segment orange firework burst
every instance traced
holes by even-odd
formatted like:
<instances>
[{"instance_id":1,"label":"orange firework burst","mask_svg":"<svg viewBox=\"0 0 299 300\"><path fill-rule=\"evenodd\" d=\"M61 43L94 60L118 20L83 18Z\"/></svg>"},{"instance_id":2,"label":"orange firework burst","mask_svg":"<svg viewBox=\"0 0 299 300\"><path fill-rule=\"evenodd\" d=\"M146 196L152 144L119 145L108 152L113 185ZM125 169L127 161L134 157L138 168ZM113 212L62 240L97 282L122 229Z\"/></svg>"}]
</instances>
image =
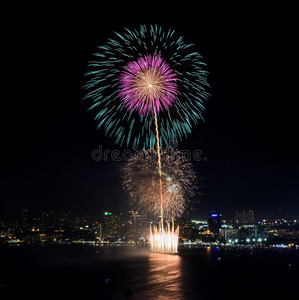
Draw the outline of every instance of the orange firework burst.
<instances>
[{"instance_id":1,"label":"orange firework burst","mask_svg":"<svg viewBox=\"0 0 299 300\"><path fill-rule=\"evenodd\" d=\"M124 169L124 174L123 185L125 189L131 197L132 203L137 206L136 209L144 213L149 212L157 216L161 216L161 200L162 202L162 210L166 221L177 215L183 213L190 202L190 196L195 195L196 183L195 185L196 178L195 173L190 162L187 161L182 152L177 150L167 151L161 151L160 160L161 158L161 175L159 171L158 160L158 151L154 149L147 150L143 149L137 153L129 160Z\"/></svg>"}]
</instances>

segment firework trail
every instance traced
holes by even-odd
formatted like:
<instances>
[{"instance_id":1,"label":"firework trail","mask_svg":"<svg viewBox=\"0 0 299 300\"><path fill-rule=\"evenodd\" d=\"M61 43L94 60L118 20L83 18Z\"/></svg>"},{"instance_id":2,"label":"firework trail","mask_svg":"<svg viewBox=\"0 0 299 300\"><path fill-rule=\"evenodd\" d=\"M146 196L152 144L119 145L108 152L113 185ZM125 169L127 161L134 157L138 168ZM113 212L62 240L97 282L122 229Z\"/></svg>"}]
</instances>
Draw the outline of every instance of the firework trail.
<instances>
[{"instance_id":1,"label":"firework trail","mask_svg":"<svg viewBox=\"0 0 299 300\"><path fill-rule=\"evenodd\" d=\"M85 88L87 92L85 98L93 100L93 102L89 109L97 112L95 118L98 123L98 127L103 127L106 135L113 136L119 144L131 145L136 149L140 146L147 148L152 148L158 144L168 147L170 140L181 140L190 133L192 126L197 124L202 117L202 113L204 109L204 102L209 96L205 89L208 85L207 80L207 72L203 69L205 65L199 53L191 50L193 45L185 43L182 37L177 35L174 30L169 29L165 31L159 26L148 26L142 25L137 29L133 30L125 29L123 33L115 33L114 38L110 39L103 45L98 47L98 51L94 55L94 60L89 63L90 71L86 74L88 78ZM159 141L157 141L155 123L155 117L159 126Z\"/></svg>"},{"instance_id":2,"label":"firework trail","mask_svg":"<svg viewBox=\"0 0 299 300\"><path fill-rule=\"evenodd\" d=\"M169 220L176 215L182 214L190 202L190 198L194 195L196 178L195 173L190 162L188 162L181 151L171 149L171 152L167 150L161 151L161 176L159 171L157 150L152 149L148 150L143 149L139 151L129 160L124 169L123 185L125 189L131 197L132 203L137 206L137 210L145 214L149 212L156 216L161 216L161 203L164 217L165 220ZM160 202L162 198L162 203Z\"/></svg>"}]
</instances>

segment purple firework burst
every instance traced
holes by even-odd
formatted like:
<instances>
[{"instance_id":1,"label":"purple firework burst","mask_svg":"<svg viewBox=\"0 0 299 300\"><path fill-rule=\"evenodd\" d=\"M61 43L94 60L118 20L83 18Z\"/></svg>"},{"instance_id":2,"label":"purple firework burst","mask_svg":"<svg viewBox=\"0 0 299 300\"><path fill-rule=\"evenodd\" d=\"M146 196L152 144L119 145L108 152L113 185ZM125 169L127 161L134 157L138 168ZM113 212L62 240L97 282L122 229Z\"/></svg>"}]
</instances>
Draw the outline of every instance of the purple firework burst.
<instances>
[{"instance_id":1,"label":"purple firework burst","mask_svg":"<svg viewBox=\"0 0 299 300\"><path fill-rule=\"evenodd\" d=\"M175 72L170 67L162 58L160 54L155 54L151 55L145 55L144 57L140 57L137 61L133 61L129 62L120 75L119 80L119 95L121 100L128 111L138 111L140 115L144 115L166 110L173 104L176 99L177 91L177 84L176 82L178 79Z\"/></svg>"}]
</instances>

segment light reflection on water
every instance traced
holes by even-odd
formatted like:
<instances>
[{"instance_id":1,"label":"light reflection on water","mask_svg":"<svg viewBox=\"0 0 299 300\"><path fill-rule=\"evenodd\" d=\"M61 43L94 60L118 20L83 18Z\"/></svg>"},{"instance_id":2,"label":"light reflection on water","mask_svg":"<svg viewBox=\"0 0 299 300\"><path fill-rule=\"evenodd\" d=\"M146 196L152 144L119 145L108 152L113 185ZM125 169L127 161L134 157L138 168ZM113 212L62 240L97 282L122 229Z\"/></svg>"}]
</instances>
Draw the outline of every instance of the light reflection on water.
<instances>
[{"instance_id":1,"label":"light reflection on water","mask_svg":"<svg viewBox=\"0 0 299 300\"><path fill-rule=\"evenodd\" d=\"M218 259L219 253L219 249L211 247L203 249L184 249L177 254L166 254L147 251L141 251L131 252L134 263L126 264L126 268L130 279L125 281L126 287L131 287L134 292L133 298L140 299L207 299L202 294L206 284L203 273L207 271L210 272L220 264ZM137 257L141 259L137 261L134 261ZM132 261L128 258L130 262Z\"/></svg>"},{"instance_id":2,"label":"light reflection on water","mask_svg":"<svg viewBox=\"0 0 299 300\"><path fill-rule=\"evenodd\" d=\"M142 276L138 275L130 280L130 284L140 299L142 298L149 299L183 299L182 286L182 258L177 255L167 254L153 253L149 253L148 256L147 265L143 269L144 272Z\"/></svg>"}]
</instances>

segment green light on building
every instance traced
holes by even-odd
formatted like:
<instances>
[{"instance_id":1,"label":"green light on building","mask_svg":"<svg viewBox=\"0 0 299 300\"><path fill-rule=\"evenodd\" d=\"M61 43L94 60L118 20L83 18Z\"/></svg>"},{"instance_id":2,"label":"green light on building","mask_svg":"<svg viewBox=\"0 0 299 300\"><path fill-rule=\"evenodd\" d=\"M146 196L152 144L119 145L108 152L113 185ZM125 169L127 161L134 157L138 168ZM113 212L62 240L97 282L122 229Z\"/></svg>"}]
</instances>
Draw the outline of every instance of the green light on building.
<instances>
[{"instance_id":1,"label":"green light on building","mask_svg":"<svg viewBox=\"0 0 299 300\"><path fill-rule=\"evenodd\" d=\"M113 214L109 212L105 212L105 215L111 215Z\"/></svg>"}]
</instances>

